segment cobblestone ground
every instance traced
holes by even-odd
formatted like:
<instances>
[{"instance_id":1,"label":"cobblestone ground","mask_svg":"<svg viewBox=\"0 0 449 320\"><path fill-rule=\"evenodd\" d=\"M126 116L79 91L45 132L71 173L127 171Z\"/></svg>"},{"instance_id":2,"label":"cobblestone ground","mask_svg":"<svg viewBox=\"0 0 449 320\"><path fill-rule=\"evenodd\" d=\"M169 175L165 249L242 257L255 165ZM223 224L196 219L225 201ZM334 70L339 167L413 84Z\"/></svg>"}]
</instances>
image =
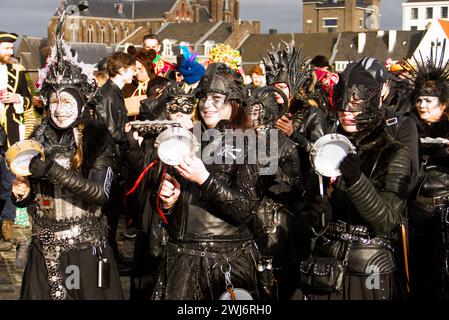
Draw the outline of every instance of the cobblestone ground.
<instances>
[{"instance_id":1,"label":"cobblestone ground","mask_svg":"<svg viewBox=\"0 0 449 320\"><path fill-rule=\"evenodd\" d=\"M17 269L15 265L16 255L16 249L4 252L0 252L0 300L17 300L19 297L23 270ZM118 245L121 252L126 256L132 257L134 245L134 240L125 240L119 235L124 229L124 218L120 218L119 228L117 234ZM23 241L31 236L31 228L22 229L18 228L14 228L14 235L19 241ZM121 277L122 285L126 298L129 299L129 292L130 282L129 277Z\"/></svg>"}]
</instances>

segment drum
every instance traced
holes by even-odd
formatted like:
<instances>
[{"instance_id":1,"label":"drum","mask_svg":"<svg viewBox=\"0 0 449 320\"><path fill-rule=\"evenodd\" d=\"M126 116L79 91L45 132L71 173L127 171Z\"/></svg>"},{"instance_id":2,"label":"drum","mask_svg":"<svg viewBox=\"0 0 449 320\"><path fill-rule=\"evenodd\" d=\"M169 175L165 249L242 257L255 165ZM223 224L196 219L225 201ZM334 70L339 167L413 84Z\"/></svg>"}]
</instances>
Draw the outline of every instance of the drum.
<instances>
[{"instance_id":1,"label":"drum","mask_svg":"<svg viewBox=\"0 0 449 320\"><path fill-rule=\"evenodd\" d=\"M336 177L342 175L339 169L340 162L345 158L348 153L355 152L355 148L347 137L340 134L334 133L332 134L327 134L316 141L313 146L310 153L310 160L312 165L318 174L327 177Z\"/></svg>"},{"instance_id":2,"label":"drum","mask_svg":"<svg viewBox=\"0 0 449 320\"><path fill-rule=\"evenodd\" d=\"M29 169L29 165L32 158L40 153L42 159L45 159L44 150L42 145L38 142L34 140L24 140L16 143L11 146L7 151L5 155L5 159L9 170L15 174L21 176L27 176L31 175Z\"/></svg>"},{"instance_id":3,"label":"drum","mask_svg":"<svg viewBox=\"0 0 449 320\"><path fill-rule=\"evenodd\" d=\"M197 140L193 134L188 130L179 126L173 126L175 127L170 127L161 133L159 135L156 140L155 145L157 149L158 156L161 161L168 165L174 166L179 164L183 160L184 156L193 156L195 153L195 149L198 144Z\"/></svg>"}]
</instances>

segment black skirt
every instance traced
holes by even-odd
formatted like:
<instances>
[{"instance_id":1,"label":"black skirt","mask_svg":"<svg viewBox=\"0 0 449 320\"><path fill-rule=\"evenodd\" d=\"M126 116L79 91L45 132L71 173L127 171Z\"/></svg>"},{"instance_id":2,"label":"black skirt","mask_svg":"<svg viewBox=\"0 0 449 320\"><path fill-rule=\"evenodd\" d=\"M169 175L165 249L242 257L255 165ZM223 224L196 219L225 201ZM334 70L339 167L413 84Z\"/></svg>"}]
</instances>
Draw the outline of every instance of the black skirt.
<instances>
[{"instance_id":1,"label":"black skirt","mask_svg":"<svg viewBox=\"0 0 449 320\"><path fill-rule=\"evenodd\" d=\"M98 258L92 254L92 249L72 250L60 256L60 271L64 278L64 284L66 279L74 275L74 268L69 266L77 267L79 271L79 287L77 284L75 289L71 289L67 290L66 300L123 300L124 296L115 260L111 250L108 246L104 251L102 257L110 262L110 267L109 288L97 288L97 272ZM50 291L47 278L47 271L44 257L36 245L32 242L30 245L30 250L23 277L20 298L24 300L50 300ZM73 277L67 281L73 284Z\"/></svg>"}]
</instances>

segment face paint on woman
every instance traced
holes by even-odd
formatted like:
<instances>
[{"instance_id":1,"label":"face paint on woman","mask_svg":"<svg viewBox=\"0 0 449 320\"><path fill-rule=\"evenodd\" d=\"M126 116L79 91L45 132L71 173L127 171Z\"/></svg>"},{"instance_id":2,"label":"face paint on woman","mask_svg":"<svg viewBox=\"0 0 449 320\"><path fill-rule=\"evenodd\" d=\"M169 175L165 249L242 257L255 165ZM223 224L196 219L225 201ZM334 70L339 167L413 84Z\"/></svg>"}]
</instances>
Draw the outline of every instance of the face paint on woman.
<instances>
[{"instance_id":1,"label":"face paint on woman","mask_svg":"<svg viewBox=\"0 0 449 320\"><path fill-rule=\"evenodd\" d=\"M205 123L208 128L213 128L217 125L220 120L226 120L230 119L232 112L232 108L229 103L225 103L226 97L225 95L218 93L209 93L206 99L201 101L199 105L200 114Z\"/></svg>"},{"instance_id":2,"label":"face paint on woman","mask_svg":"<svg viewBox=\"0 0 449 320\"><path fill-rule=\"evenodd\" d=\"M439 121L445 109L444 105L440 104L439 98L434 96L419 96L417 104L417 110L420 117L423 120L430 123L437 122Z\"/></svg>"},{"instance_id":3,"label":"face paint on woman","mask_svg":"<svg viewBox=\"0 0 449 320\"><path fill-rule=\"evenodd\" d=\"M68 92L64 91L60 92L54 92L51 94L49 103L50 115L53 122L57 127L62 129L70 127L74 123L78 117L78 102L74 96Z\"/></svg>"}]
</instances>

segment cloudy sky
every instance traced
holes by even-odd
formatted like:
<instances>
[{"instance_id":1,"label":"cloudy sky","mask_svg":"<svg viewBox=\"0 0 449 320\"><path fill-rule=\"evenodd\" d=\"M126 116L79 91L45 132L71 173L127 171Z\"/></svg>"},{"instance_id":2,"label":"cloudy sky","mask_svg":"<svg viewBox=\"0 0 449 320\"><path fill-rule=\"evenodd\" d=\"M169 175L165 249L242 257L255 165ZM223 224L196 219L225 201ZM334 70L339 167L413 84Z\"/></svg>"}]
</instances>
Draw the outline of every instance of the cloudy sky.
<instances>
[{"instance_id":1,"label":"cloudy sky","mask_svg":"<svg viewBox=\"0 0 449 320\"><path fill-rule=\"evenodd\" d=\"M15 32L21 35L45 37L47 34L47 25L51 16L59 4L59 0L0 0L0 31L6 31ZM241 6L241 18L251 20L262 20L262 32L266 32L270 29L276 29L280 32L284 33L293 32L301 32L302 10L301 11L302 0L240 0ZM400 29L402 22L402 10L401 6L402 0L383 0L381 3L381 29Z\"/></svg>"}]
</instances>

